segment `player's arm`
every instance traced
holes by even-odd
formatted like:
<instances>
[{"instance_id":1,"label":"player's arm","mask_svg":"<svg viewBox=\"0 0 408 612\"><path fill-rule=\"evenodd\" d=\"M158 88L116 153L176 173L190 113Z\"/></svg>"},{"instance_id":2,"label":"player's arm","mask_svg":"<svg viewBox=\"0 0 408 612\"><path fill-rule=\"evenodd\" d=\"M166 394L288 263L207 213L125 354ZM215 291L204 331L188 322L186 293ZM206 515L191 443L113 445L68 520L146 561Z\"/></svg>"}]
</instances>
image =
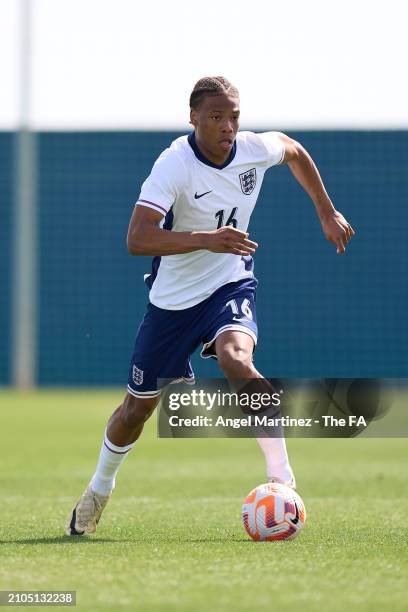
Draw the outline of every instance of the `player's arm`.
<instances>
[{"instance_id":1,"label":"player's arm","mask_svg":"<svg viewBox=\"0 0 408 612\"><path fill-rule=\"evenodd\" d=\"M258 244L248 239L248 234L231 227L223 227L217 230L210 231L175 232L160 228L160 223L163 218L162 214L148 207L142 206L135 206L129 225L127 237L127 247L130 254L135 255L154 255L161 256L193 252L202 249L222 253L230 253L241 256L254 254Z\"/></svg>"},{"instance_id":2,"label":"player's arm","mask_svg":"<svg viewBox=\"0 0 408 612\"><path fill-rule=\"evenodd\" d=\"M280 133L279 136L283 142L285 147L285 153L281 164L287 164L294 176L310 197L314 203L322 226L323 231L327 239L335 244L337 248L337 253L341 254L345 252L345 247L355 233L353 229L341 213L335 209L327 193L317 168L308 152L304 148L301 144L284 134Z\"/></svg>"}]
</instances>

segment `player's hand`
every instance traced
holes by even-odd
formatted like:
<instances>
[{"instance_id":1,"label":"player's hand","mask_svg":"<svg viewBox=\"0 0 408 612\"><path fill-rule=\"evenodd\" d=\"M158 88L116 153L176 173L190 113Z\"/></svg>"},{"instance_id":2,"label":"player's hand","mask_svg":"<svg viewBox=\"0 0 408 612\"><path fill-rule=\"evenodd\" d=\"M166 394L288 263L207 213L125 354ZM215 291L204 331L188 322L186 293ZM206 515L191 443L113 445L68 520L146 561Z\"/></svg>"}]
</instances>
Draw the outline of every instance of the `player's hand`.
<instances>
[{"instance_id":1,"label":"player's hand","mask_svg":"<svg viewBox=\"0 0 408 612\"><path fill-rule=\"evenodd\" d=\"M253 254L258 246L258 244L248 239L248 233L236 229L230 226L226 226L213 231L208 232L206 236L206 249L212 252L221 253L232 253L232 254L244 256Z\"/></svg>"},{"instance_id":2,"label":"player's hand","mask_svg":"<svg viewBox=\"0 0 408 612\"><path fill-rule=\"evenodd\" d=\"M351 226L340 212L334 210L322 217L321 220L322 228L327 240L335 244L337 248L337 254L344 254L346 246L355 233Z\"/></svg>"}]
</instances>

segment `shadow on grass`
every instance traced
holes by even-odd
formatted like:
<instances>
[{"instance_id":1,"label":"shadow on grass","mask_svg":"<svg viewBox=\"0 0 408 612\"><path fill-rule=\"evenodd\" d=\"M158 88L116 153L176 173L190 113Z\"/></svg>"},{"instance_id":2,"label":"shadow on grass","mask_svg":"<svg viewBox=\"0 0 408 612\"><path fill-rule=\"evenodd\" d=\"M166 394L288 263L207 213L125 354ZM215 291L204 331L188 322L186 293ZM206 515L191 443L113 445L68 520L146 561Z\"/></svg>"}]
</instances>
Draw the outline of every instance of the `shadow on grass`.
<instances>
[{"instance_id":1,"label":"shadow on grass","mask_svg":"<svg viewBox=\"0 0 408 612\"><path fill-rule=\"evenodd\" d=\"M64 536L36 538L27 538L4 540L0 540L0 545L11 544L29 545L48 544L95 544L132 542L132 540L115 539L107 538L85 538L80 536L76 537L64 535Z\"/></svg>"},{"instance_id":2,"label":"shadow on grass","mask_svg":"<svg viewBox=\"0 0 408 612\"><path fill-rule=\"evenodd\" d=\"M156 545L162 543L201 543L205 544L218 543L251 543L253 541L244 537L235 539L223 538L182 538L168 538L146 539L141 538L129 539L118 539L99 537L101 538L77 537L65 535L64 536L36 538L27 538L4 540L0 540L0 546L9 544L26 545L41 545L48 544L91 545L111 543L123 544L123 543L146 544Z\"/></svg>"}]
</instances>

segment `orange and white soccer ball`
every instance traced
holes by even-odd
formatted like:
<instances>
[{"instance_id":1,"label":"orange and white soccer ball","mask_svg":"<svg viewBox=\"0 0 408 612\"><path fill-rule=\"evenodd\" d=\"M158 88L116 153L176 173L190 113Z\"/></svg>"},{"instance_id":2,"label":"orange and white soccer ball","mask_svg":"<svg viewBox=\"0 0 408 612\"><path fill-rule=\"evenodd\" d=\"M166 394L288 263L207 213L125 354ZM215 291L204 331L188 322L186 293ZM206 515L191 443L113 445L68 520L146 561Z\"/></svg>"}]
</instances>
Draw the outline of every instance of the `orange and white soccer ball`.
<instances>
[{"instance_id":1,"label":"orange and white soccer ball","mask_svg":"<svg viewBox=\"0 0 408 612\"><path fill-rule=\"evenodd\" d=\"M306 519L306 512L304 504L300 496L291 488L285 485L277 483L267 483L258 486L249 493L242 507L242 518L245 529L251 538L256 541L271 541L293 539L303 527Z\"/></svg>"}]
</instances>

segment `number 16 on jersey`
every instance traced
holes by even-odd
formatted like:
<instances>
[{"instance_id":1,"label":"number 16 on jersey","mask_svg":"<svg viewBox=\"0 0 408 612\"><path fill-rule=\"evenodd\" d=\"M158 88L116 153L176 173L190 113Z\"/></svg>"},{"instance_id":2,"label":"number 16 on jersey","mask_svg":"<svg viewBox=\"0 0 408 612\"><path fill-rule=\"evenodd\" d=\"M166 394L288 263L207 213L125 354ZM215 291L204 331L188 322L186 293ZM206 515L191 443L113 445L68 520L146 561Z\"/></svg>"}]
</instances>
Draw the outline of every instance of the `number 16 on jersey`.
<instances>
[{"instance_id":1,"label":"number 16 on jersey","mask_svg":"<svg viewBox=\"0 0 408 612\"><path fill-rule=\"evenodd\" d=\"M237 220L235 217L238 207L234 207L225 224L225 226L227 226L231 225L235 228L237 228ZM219 210L215 215L216 219L218 219L218 222L217 229L219 229L224 226L224 216L225 210Z\"/></svg>"}]
</instances>

